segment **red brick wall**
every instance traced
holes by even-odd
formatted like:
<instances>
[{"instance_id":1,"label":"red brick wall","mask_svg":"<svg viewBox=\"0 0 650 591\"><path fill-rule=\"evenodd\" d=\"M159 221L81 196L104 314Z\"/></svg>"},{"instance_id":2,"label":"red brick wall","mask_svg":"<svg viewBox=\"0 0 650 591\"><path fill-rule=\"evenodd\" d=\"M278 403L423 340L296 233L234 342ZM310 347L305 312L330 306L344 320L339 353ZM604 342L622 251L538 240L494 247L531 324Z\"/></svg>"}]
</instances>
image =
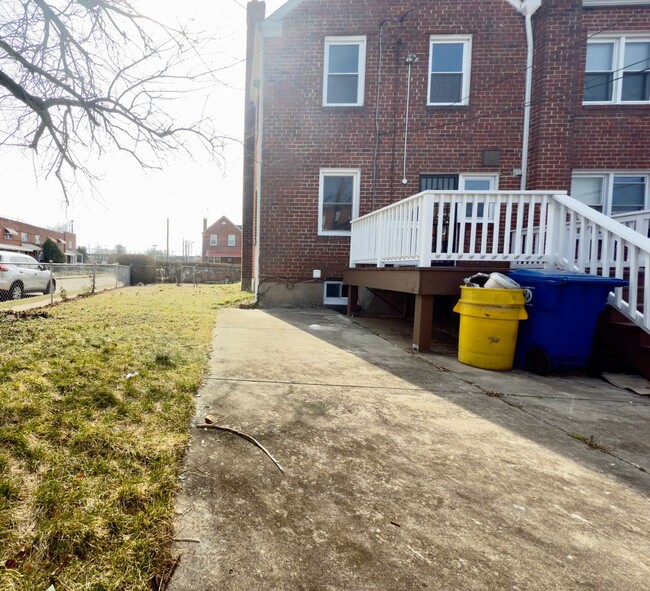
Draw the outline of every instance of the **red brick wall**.
<instances>
[{"instance_id":1,"label":"red brick wall","mask_svg":"<svg viewBox=\"0 0 650 591\"><path fill-rule=\"evenodd\" d=\"M573 165L573 169L593 169L646 170L650 169L650 105L616 105L600 106L579 104L575 118ZM650 7L632 6L615 9L598 8L584 11L582 21L582 35L586 36L594 32L608 28L608 32L646 32L650 34ZM581 52L580 85L584 68L585 50L583 45Z\"/></svg>"},{"instance_id":2,"label":"red brick wall","mask_svg":"<svg viewBox=\"0 0 650 591\"><path fill-rule=\"evenodd\" d=\"M361 170L360 215L418 192L418 178L420 173L500 173L499 189L519 189L520 178L513 175L513 169L520 168L526 52L524 20L505 0L442 0L422 6L399 20L400 15L422 3L418 0L307 0L284 19L282 38L264 39L264 91L260 275L297 282L311 279L313 269L320 269L323 277L340 277L348 264L349 238L317 236L319 177L320 168L357 168ZM626 20L627 30L650 30L650 8L583 10L580 0L546 0L534 19L536 44L528 188L568 190L572 168L596 167L648 167L649 107L582 107L582 92L585 46L579 39L633 11L644 16ZM471 98L468 106L426 107L430 34L472 34ZM367 35L364 107L322 107L324 37L337 35ZM407 74L405 55L415 53L420 60L412 68L407 177L408 185L401 185ZM380 26L383 21L383 59L378 121L381 135L373 193L373 166L376 136L375 117ZM499 167L482 167L482 152L486 149L500 149Z\"/></svg>"}]
</instances>

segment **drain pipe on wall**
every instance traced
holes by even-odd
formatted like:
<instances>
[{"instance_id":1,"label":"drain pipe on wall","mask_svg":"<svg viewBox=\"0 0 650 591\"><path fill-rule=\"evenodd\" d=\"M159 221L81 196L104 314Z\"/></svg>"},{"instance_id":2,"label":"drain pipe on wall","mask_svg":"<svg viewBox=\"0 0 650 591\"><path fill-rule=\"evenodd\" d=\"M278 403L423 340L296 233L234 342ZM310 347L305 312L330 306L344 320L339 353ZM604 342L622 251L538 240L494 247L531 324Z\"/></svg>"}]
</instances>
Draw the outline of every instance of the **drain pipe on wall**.
<instances>
[{"instance_id":1,"label":"drain pipe on wall","mask_svg":"<svg viewBox=\"0 0 650 591\"><path fill-rule=\"evenodd\" d=\"M533 73L534 42L532 24L532 17L542 4L542 0L505 0L511 5L524 17L527 46L526 73L525 82L523 128L522 140L521 175L520 189L524 192L527 188L528 156L530 129L531 104L532 95Z\"/></svg>"},{"instance_id":2,"label":"drain pipe on wall","mask_svg":"<svg viewBox=\"0 0 650 591\"><path fill-rule=\"evenodd\" d=\"M409 121L410 99L411 75L411 71L412 65L418 61L417 55L409 54L406 57L406 62L408 66L407 95L406 99L405 120L404 148L403 155L403 177L401 183L404 185L408 184L407 174L407 160L408 138Z\"/></svg>"},{"instance_id":3,"label":"drain pipe on wall","mask_svg":"<svg viewBox=\"0 0 650 591\"><path fill-rule=\"evenodd\" d=\"M526 77L524 103L524 120L522 142L521 179L520 189L524 192L527 188L528 160L531 108L533 74L534 42L532 24L532 15L540 8L542 0L526 0L522 3L521 12L525 19L525 25L527 45Z\"/></svg>"}]
</instances>

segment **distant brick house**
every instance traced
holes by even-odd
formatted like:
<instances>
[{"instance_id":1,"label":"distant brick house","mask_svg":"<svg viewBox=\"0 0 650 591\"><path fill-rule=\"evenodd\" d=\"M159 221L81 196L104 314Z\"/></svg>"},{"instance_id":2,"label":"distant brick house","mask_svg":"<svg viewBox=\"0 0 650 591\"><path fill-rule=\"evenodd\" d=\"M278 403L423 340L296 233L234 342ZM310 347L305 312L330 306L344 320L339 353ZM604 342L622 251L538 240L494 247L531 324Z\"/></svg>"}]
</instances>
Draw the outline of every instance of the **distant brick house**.
<instances>
[{"instance_id":1,"label":"distant brick house","mask_svg":"<svg viewBox=\"0 0 650 591\"><path fill-rule=\"evenodd\" d=\"M202 244L202 262L241 264L242 232L242 228L234 224L226 217L222 216L221 218L208 227L206 218L203 223Z\"/></svg>"},{"instance_id":2,"label":"distant brick house","mask_svg":"<svg viewBox=\"0 0 650 591\"><path fill-rule=\"evenodd\" d=\"M31 256L38 260L42 259L42 245L49 238L55 243L64 254L67 262L72 263L77 261L77 242L76 235L72 232L60 232L5 218L0 218L0 250L9 250L23 253Z\"/></svg>"},{"instance_id":3,"label":"distant brick house","mask_svg":"<svg viewBox=\"0 0 650 591\"><path fill-rule=\"evenodd\" d=\"M564 191L608 215L650 208L650 3L637 0L472 0L291 0L266 19L264 2L253 1L248 4L247 92L243 206L242 286L260 292L260 304L318 304L330 298L344 300L342 276L348 266L350 220L424 190L534 189Z\"/></svg>"}]
</instances>

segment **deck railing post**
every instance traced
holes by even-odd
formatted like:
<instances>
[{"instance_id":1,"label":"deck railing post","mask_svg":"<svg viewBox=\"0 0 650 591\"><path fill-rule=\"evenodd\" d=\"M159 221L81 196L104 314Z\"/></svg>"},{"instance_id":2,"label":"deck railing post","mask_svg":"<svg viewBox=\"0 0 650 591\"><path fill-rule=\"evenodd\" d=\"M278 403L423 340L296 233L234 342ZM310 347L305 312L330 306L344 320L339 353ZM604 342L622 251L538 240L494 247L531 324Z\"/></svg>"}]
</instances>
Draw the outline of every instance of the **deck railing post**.
<instances>
[{"instance_id":1,"label":"deck railing post","mask_svg":"<svg viewBox=\"0 0 650 591\"><path fill-rule=\"evenodd\" d=\"M422 196L421 205L421 217L419 221L419 234L418 257L419 259L418 266L423 267L427 267L431 266L432 258L433 221L433 195L429 193Z\"/></svg>"}]
</instances>

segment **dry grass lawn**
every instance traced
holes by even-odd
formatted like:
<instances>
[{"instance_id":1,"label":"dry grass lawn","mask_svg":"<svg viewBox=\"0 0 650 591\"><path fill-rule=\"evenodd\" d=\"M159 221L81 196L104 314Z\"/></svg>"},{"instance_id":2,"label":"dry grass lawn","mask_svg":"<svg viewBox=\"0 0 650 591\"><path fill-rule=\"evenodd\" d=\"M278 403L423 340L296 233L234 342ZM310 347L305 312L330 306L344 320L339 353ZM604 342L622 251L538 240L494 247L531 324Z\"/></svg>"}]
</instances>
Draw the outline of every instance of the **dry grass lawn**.
<instances>
[{"instance_id":1,"label":"dry grass lawn","mask_svg":"<svg viewBox=\"0 0 650 591\"><path fill-rule=\"evenodd\" d=\"M239 285L199 286L160 285L129 288L71 301L18 316L0 311L0 588L4 590L45 591L52 585L55 590L147 590L163 588L171 564L170 549L174 498L179 478L179 464L188 440L188 425L210 350L211 333L219 306L234 306L251 297L239 291Z\"/></svg>"}]
</instances>

